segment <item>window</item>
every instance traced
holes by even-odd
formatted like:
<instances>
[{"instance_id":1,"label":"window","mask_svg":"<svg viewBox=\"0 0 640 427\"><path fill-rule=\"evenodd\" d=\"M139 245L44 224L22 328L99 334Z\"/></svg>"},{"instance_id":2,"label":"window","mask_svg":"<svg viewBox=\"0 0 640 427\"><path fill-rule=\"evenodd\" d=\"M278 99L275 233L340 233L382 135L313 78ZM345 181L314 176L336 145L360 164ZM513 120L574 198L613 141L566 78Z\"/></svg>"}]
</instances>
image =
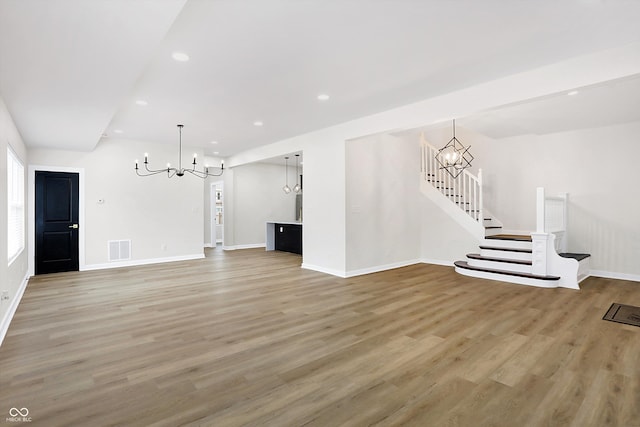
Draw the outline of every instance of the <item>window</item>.
<instances>
[{"instance_id":1,"label":"window","mask_svg":"<svg viewBox=\"0 0 640 427\"><path fill-rule=\"evenodd\" d=\"M8 249L8 259L10 265L24 249L25 241L25 228L24 213L25 209L24 202L24 167L18 158L9 147L7 150L7 177L8 211L8 231L7 235Z\"/></svg>"}]
</instances>

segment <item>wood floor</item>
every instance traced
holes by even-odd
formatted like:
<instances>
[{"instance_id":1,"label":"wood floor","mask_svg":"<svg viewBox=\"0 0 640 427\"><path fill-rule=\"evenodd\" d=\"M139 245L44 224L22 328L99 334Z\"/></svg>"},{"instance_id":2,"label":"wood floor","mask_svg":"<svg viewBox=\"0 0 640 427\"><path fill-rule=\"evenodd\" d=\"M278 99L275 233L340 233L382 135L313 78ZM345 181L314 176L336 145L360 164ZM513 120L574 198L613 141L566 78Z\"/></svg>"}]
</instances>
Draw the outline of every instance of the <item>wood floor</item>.
<instances>
[{"instance_id":1,"label":"wood floor","mask_svg":"<svg viewBox=\"0 0 640 427\"><path fill-rule=\"evenodd\" d=\"M32 426L229 426L252 425L283 426L405 426L640 426L640 328L601 320L612 302L640 306L640 283L591 278L583 282L581 291L527 287L457 275L450 267L418 265L345 280L299 268L299 256L256 249L228 252L212 249L203 260L102 271L56 274L32 278L0 351L0 424L25 425L6 421L10 408L28 408Z\"/></svg>"}]
</instances>

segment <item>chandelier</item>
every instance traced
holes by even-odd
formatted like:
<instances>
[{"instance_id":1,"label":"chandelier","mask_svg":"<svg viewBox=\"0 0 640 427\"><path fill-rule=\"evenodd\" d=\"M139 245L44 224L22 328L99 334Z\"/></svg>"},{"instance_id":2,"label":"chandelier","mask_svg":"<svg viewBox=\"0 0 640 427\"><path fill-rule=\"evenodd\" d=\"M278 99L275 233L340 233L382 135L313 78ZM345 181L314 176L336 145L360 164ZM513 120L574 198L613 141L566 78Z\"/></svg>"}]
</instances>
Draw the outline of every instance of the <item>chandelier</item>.
<instances>
[{"instance_id":1,"label":"chandelier","mask_svg":"<svg viewBox=\"0 0 640 427\"><path fill-rule=\"evenodd\" d=\"M466 147L455 137L455 118L453 121L453 137L447 144L436 153L435 158L440 165L440 169L445 169L454 179L465 169L471 166L471 162L474 158L469 151L470 147Z\"/></svg>"},{"instance_id":2,"label":"chandelier","mask_svg":"<svg viewBox=\"0 0 640 427\"><path fill-rule=\"evenodd\" d=\"M170 163L167 163L167 167L163 169L150 169L148 165L148 153L144 153L144 169L142 172L139 168L138 160L135 161L135 171L138 176L149 176L167 172L168 179L174 176L182 177L185 173L189 173L200 178L205 179L210 176L221 176L224 171L224 162L221 160L221 166L214 169L219 169L218 173L209 170L213 169L206 165L203 170L197 170L197 155L194 154L191 168L182 168L182 129L185 125L179 124L177 125L179 132L179 163L177 168L171 167Z\"/></svg>"}]
</instances>

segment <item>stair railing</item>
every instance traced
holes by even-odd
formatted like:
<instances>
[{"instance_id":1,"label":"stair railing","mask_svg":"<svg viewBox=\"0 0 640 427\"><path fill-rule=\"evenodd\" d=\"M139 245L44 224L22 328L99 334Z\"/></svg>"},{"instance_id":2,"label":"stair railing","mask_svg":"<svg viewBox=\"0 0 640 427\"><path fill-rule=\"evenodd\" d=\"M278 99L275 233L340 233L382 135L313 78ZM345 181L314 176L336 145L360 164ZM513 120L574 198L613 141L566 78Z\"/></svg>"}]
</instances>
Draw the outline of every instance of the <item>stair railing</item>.
<instances>
[{"instance_id":1,"label":"stair railing","mask_svg":"<svg viewBox=\"0 0 640 427\"><path fill-rule=\"evenodd\" d=\"M482 170L478 169L478 176L472 174L466 169L455 179L445 170L441 166L438 162L435 157L439 150L424 139L424 135L421 135L421 169L422 179L429 183L452 202L465 212L473 219L482 225L484 222L483 203L482 184Z\"/></svg>"}]
</instances>

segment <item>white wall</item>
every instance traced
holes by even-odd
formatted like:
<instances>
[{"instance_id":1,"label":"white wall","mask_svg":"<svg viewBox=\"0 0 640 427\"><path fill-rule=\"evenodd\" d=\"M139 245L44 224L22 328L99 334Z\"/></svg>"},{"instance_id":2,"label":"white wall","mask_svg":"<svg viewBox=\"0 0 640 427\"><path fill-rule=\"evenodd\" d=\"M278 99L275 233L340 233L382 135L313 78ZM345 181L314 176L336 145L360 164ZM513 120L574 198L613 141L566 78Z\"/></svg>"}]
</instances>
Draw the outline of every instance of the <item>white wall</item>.
<instances>
[{"instance_id":1,"label":"white wall","mask_svg":"<svg viewBox=\"0 0 640 427\"><path fill-rule=\"evenodd\" d=\"M568 251L592 254L591 268L603 274L633 275L640 279L640 264L637 259L640 252L640 224L637 220L640 204L635 187L640 180L638 161L640 157L640 122L542 135L530 135L493 140L484 138L474 146L474 151L481 159L489 195L485 200L487 207L510 229L535 230L535 207L536 187L544 187L547 195L556 195L563 192L569 193L568 220L569 233Z\"/></svg>"},{"instance_id":2,"label":"white wall","mask_svg":"<svg viewBox=\"0 0 640 427\"><path fill-rule=\"evenodd\" d=\"M26 190L27 176L27 164L28 160L26 148L9 112L0 97L0 221L0 264L0 291L8 291L10 300L0 301L0 342L2 341L3 333L8 325L10 309L14 310L17 304L20 291L24 289L23 285L27 276L28 260L28 239L25 235L25 249L9 266L7 262L8 258L7 237L8 224L7 187L7 147L10 146L23 164L25 173L25 204L27 200ZM27 209L25 205L25 222Z\"/></svg>"},{"instance_id":3,"label":"white wall","mask_svg":"<svg viewBox=\"0 0 640 427\"><path fill-rule=\"evenodd\" d=\"M417 140L403 139L389 135L381 134L346 142L346 198L347 204L346 221L347 275L369 272L418 262L421 257L420 250L420 196L419 188L420 148Z\"/></svg>"},{"instance_id":4,"label":"white wall","mask_svg":"<svg viewBox=\"0 0 640 427\"><path fill-rule=\"evenodd\" d=\"M447 265L452 265L455 260L465 260L468 253L477 253L479 243L475 236L470 233L453 219L439 207L425 196L420 193L420 213L421 217L420 230L421 252L421 260L428 263Z\"/></svg>"},{"instance_id":5,"label":"white wall","mask_svg":"<svg viewBox=\"0 0 640 427\"><path fill-rule=\"evenodd\" d=\"M182 177L167 178L165 174L148 177L137 177L134 171L134 162L137 158L142 164L144 151L150 153L149 161L152 168L163 168L167 162L178 165L174 146L127 140L103 139L92 152L61 151L44 149L30 149L30 161L31 165L61 167L84 168L85 182L85 224L79 224L84 227L85 243L85 268L101 268L114 264L108 262L107 240L132 239L132 264L175 259L203 257L203 202L204 180L187 174ZM190 153L198 150L185 149ZM103 205L97 202L103 198Z\"/></svg>"},{"instance_id":6,"label":"white wall","mask_svg":"<svg viewBox=\"0 0 640 427\"><path fill-rule=\"evenodd\" d=\"M302 152L304 160L303 247L303 267L340 276L345 275L345 132L355 132L354 136L367 134L361 131L367 127L347 125L346 129L341 125L324 129L267 145L232 156L227 163L232 167L257 162L295 152ZM232 231L229 221L225 227L225 237ZM235 214L227 208L231 221L235 218ZM233 179L231 174L227 179Z\"/></svg>"},{"instance_id":7,"label":"white wall","mask_svg":"<svg viewBox=\"0 0 640 427\"><path fill-rule=\"evenodd\" d=\"M285 194L282 189L285 179L285 166L263 163L254 163L235 167L225 173L224 201L225 205L225 219L232 217L232 221L225 221L225 248L233 249L239 247L259 246L265 244L265 229L267 221L295 221L295 193ZM289 185L291 189L295 184L295 167L289 166Z\"/></svg>"}]
</instances>

